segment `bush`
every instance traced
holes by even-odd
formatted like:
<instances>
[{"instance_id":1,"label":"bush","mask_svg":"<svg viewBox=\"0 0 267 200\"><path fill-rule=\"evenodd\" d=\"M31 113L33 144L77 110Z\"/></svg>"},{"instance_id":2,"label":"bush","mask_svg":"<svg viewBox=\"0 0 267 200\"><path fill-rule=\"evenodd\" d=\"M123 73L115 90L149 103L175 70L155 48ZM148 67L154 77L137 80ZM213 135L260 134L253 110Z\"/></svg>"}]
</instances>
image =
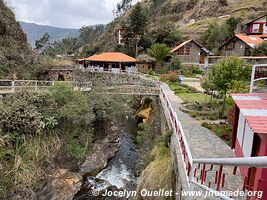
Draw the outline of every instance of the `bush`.
<instances>
[{"instance_id":1,"label":"bush","mask_svg":"<svg viewBox=\"0 0 267 200\"><path fill-rule=\"evenodd\" d=\"M160 77L160 78L162 81L166 81L177 82L178 77L178 73L175 71L170 71L166 74L162 74Z\"/></svg>"},{"instance_id":2,"label":"bush","mask_svg":"<svg viewBox=\"0 0 267 200\"><path fill-rule=\"evenodd\" d=\"M85 157L86 155L86 151L85 147L82 146L77 139L71 139L67 145L67 156L70 157L75 158L79 160Z\"/></svg>"},{"instance_id":3,"label":"bush","mask_svg":"<svg viewBox=\"0 0 267 200\"><path fill-rule=\"evenodd\" d=\"M167 62L167 66L166 66L168 70L179 70L181 67L181 62L176 56L172 56L171 59L171 60L168 64Z\"/></svg>"},{"instance_id":4,"label":"bush","mask_svg":"<svg viewBox=\"0 0 267 200\"><path fill-rule=\"evenodd\" d=\"M31 134L32 135L41 133L45 125L42 118L42 114L39 112L37 107L36 107L28 101L22 98L20 98L14 99L11 97L3 101L0 105L0 128L3 132L8 133L16 133L16 135L27 135ZM14 96L18 97L20 96L16 95ZM11 102L9 99L13 99Z\"/></svg>"}]
</instances>

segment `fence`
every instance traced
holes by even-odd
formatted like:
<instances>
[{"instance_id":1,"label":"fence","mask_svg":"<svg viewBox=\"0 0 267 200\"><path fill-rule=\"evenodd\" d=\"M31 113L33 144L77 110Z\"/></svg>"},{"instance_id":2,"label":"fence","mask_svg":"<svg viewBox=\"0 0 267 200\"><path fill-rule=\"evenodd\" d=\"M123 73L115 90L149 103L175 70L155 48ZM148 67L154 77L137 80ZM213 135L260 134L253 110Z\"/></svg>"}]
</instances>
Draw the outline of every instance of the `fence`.
<instances>
[{"instance_id":1,"label":"fence","mask_svg":"<svg viewBox=\"0 0 267 200\"><path fill-rule=\"evenodd\" d=\"M232 181L233 177L240 178L240 174L238 172L238 167L246 167L253 168L257 167L263 168L267 168L267 157L261 157L239 158L212 158L194 159L193 157L188 143L181 123L169 100L163 87L160 85L160 91L162 98L162 105L165 112L166 116L170 121L171 127L173 131L177 136L178 140L179 148L182 156L184 168L186 174L186 178L189 190L193 191L195 185L202 189L209 192L213 192L217 194L220 198L228 200L232 198L225 195L220 189L226 189L226 178L228 175L230 177L228 181ZM243 182L241 188L244 191L248 189L253 190L253 188L248 188ZM224 169L228 167L228 168L225 173ZM233 167L232 172L229 167ZM227 188L229 190L233 190L233 188Z\"/></svg>"}]
</instances>

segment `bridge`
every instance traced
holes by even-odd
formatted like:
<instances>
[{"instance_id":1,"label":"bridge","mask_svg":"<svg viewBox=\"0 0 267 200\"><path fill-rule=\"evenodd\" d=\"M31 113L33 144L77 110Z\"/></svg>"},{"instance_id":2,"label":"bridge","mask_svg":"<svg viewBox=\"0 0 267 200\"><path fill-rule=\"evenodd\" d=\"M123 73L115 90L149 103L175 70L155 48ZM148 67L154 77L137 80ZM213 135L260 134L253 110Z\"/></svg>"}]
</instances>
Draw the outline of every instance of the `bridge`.
<instances>
[{"instance_id":1,"label":"bridge","mask_svg":"<svg viewBox=\"0 0 267 200\"><path fill-rule=\"evenodd\" d=\"M102 94L114 94L131 95L135 94L144 95L157 95L163 110L166 122L165 128L173 131L171 142L171 153L176 182L176 191L181 195L181 191L195 191L212 192L217 196L210 199L223 199L227 200L236 199L247 199L245 194L243 198L225 195L225 191L244 191L247 195L248 188L240 174L240 167L255 168L267 168L267 157L235 158L230 147L207 129L201 126L200 122L192 118L187 114L180 111L181 101L168 86L155 78L144 75L136 74L131 74L130 76L150 82L150 84L139 85L139 79L135 84L125 85L116 83L105 85L106 91ZM21 88L29 88L36 91L42 89L46 89L56 83L52 81L23 81L7 81L10 85L2 86L0 88L12 93ZM72 82L75 87L85 92L96 83L92 82ZM191 196L185 197L176 194L175 199L201 199L201 197L195 197ZM140 92L148 87L148 92Z\"/></svg>"}]
</instances>

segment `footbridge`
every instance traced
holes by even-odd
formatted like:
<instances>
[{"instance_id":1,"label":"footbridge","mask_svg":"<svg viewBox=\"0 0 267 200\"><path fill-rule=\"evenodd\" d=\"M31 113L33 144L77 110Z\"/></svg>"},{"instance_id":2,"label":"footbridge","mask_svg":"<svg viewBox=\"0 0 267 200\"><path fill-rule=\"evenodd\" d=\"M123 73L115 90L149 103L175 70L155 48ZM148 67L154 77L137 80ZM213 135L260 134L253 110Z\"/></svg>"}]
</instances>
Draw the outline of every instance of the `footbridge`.
<instances>
[{"instance_id":1,"label":"footbridge","mask_svg":"<svg viewBox=\"0 0 267 200\"><path fill-rule=\"evenodd\" d=\"M182 102L166 84L162 83L156 78L151 76L140 74L121 74L122 79L115 79L119 74L105 73L105 80L99 72L96 73L90 72L90 74L84 73L73 81L71 82L75 88L86 92L100 92L104 94L139 95L154 95L158 96L165 118L164 127L173 131L171 142L171 151L173 166L176 182L176 194L175 199L223 199L227 200L236 199L258 199L249 196L249 191L254 191L242 178L240 172L240 168L244 167L248 169L263 168L267 168L267 157L235 158L232 149L209 130L201 126L200 122L180 110ZM4 94L12 93L24 89L29 89L34 91L43 90L48 88L56 83L53 81L30 81L22 80L18 81L0 80L0 91ZM203 192L203 194L195 193L187 193L190 195L182 195L182 191L195 192ZM206 191L212 195L205 198ZM234 195L236 191L239 191L239 196ZM100 91L96 88L102 88ZM240 195L242 191L243 196Z\"/></svg>"}]
</instances>

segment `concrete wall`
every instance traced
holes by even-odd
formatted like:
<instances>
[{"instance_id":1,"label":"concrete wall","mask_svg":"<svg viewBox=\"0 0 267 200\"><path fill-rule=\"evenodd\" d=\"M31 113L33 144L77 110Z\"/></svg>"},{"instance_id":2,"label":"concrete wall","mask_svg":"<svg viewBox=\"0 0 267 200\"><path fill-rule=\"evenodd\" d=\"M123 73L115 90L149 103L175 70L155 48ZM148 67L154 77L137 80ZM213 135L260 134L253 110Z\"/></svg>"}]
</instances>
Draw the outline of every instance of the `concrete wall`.
<instances>
[{"instance_id":1,"label":"concrete wall","mask_svg":"<svg viewBox=\"0 0 267 200\"><path fill-rule=\"evenodd\" d=\"M172 138L171 136L170 151L172 159L172 165L173 173L175 177L175 189L174 193L176 193L179 195L175 195L175 200L185 200L189 198L187 197L181 196L181 191L187 191L189 190L186 178L187 176L185 172L182 155L179 147L177 134L173 133ZM171 123L170 118L166 117L168 116L167 108L164 107L164 100L161 94L160 97L160 101L162 105L163 109L162 110L162 117L163 117L161 125L162 126L162 130L166 130L171 129Z\"/></svg>"}]
</instances>

